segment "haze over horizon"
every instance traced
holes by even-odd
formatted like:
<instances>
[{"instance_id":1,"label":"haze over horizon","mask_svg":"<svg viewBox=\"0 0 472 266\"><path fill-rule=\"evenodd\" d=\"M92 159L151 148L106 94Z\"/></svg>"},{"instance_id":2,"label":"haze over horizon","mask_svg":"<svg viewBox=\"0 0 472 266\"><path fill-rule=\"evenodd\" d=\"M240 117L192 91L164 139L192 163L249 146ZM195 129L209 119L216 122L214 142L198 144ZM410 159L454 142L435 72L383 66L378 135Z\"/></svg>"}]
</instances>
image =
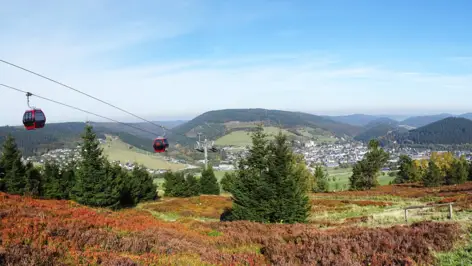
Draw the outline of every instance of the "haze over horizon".
<instances>
[{"instance_id":1,"label":"haze over horizon","mask_svg":"<svg viewBox=\"0 0 472 266\"><path fill-rule=\"evenodd\" d=\"M0 58L48 76L148 119L159 120L190 119L208 110L238 108L261 108L299 111L321 115L369 114L420 115L445 113L460 114L472 111L469 103L472 98L472 33L469 29L472 19L469 15L472 5L471 1L397 1L389 3L371 0L359 1L256 1L152 1L118 2L107 0L71 2L48 0L40 2L23 0L13 1L0 0ZM63 87L4 64L0 63L0 82L124 122L137 121L133 117ZM18 125L27 106L24 94L0 88L0 125ZM49 122L104 120L33 97L31 104L43 109Z\"/></svg>"}]
</instances>

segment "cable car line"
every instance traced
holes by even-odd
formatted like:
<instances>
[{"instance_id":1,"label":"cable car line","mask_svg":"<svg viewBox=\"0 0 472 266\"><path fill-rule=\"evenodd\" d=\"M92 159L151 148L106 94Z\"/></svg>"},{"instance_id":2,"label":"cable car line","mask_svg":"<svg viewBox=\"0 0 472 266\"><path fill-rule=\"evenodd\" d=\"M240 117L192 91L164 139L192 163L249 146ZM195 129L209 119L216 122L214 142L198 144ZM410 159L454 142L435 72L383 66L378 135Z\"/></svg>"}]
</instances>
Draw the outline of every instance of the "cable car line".
<instances>
[{"instance_id":1,"label":"cable car line","mask_svg":"<svg viewBox=\"0 0 472 266\"><path fill-rule=\"evenodd\" d=\"M166 129L163 125L159 125L132 113L116 106L110 103L104 101L100 99L88 94L81 91L70 86L53 79L33 71L12 63L4 60L0 58L0 62L4 63L32 74L48 80L64 87L75 91L86 96L108 105L119 110L135 117L163 129L165 131L170 129Z\"/></svg>"},{"instance_id":2,"label":"cable car line","mask_svg":"<svg viewBox=\"0 0 472 266\"><path fill-rule=\"evenodd\" d=\"M35 94L4 84L0 83L0 86L20 92L24 93L31 96L34 96L41 99L61 105L86 113L105 119L109 120L113 122L133 128L152 135L156 135L155 132L151 132L141 128L128 124L107 117L76 107L67 104L51 99Z\"/></svg>"}]
</instances>

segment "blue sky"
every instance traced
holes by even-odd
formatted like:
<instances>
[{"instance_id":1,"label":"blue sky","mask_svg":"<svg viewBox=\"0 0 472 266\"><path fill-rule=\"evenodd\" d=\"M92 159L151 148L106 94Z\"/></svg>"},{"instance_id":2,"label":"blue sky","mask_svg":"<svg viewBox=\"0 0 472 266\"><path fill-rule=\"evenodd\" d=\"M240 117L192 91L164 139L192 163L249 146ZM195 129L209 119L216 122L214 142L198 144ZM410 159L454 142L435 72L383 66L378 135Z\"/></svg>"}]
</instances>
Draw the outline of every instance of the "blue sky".
<instances>
[{"instance_id":1,"label":"blue sky","mask_svg":"<svg viewBox=\"0 0 472 266\"><path fill-rule=\"evenodd\" d=\"M0 0L0 58L45 74L132 112L150 119L190 118L203 112L215 109L255 107L303 111L317 114L380 113L405 114L423 114L443 112L459 113L472 111L472 32L471 1L441 1L437 0L393 1L360 0L356 1L286 1L230 0L137 1L86 0L82 1L16 1ZM133 117L69 90L0 63L0 82L124 121L132 121ZM23 95L0 88L0 124L19 124L27 102ZM101 119L34 98L33 104L44 109L50 122L96 120Z\"/></svg>"}]
</instances>

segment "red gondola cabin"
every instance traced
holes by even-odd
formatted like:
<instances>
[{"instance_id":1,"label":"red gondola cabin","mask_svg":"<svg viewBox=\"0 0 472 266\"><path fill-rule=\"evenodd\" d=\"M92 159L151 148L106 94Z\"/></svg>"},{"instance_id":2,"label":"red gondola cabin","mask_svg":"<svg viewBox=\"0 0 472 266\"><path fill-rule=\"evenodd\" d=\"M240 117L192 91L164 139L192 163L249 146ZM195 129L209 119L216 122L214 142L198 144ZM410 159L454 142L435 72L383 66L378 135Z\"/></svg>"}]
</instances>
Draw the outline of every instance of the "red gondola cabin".
<instances>
[{"instance_id":1,"label":"red gondola cabin","mask_svg":"<svg viewBox=\"0 0 472 266\"><path fill-rule=\"evenodd\" d=\"M166 150L169 146L169 144L166 138L159 137L154 140L153 147L155 151L155 152L162 153L160 152L165 152Z\"/></svg>"},{"instance_id":2,"label":"red gondola cabin","mask_svg":"<svg viewBox=\"0 0 472 266\"><path fill-rule=\"evenodd\" d=\"M44 112L40 109L31 109L33 110L29 110L25 111L23 118L23 123L26 129L28 130L32 130L39 129L44 127L46 122L46 118Z\"/></svg>"}]
</instances>

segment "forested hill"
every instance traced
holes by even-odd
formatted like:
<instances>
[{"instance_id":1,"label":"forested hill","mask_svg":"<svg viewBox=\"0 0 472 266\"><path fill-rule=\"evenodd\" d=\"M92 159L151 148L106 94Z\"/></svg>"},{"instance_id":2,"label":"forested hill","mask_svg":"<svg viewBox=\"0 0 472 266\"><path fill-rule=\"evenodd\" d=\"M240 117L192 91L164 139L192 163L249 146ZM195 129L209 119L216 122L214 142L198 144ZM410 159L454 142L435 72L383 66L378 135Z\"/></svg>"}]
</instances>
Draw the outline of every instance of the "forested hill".
<instances>
[{"instance_id":1,"label":"forested hill","mask_svg":"<svg viewBox=\"0 0 472 266\"><path fill-rule=\"evenodd\" d=\"M225 123L234 122L262 122L267 125L285 128L305 127L318 128L331 132L339 136L347 135L354 136L363 131L361 127L340 123L327 118L306 113L263 109L225 109L206 112L186 123L174 128L173 131L178 134L185 134L190 137L195 137L196 132L200 132L213 139L227 134L229 130Z\"/></svg>"},{"instance_id":2,"label":"forested hill","mask_svg":"<svg viewBox=\"0 0 472 266\"><path fill-rule=\"evenodd\" d=\"M15 139L24 156L29 156L35 154L39 154L54 149L76 147L80 140L86 124L82 122L69 122L67 123L50 123L40 130L28 131L21 126L17 127L5 126L7 127L0 127L0 145L2 145L7 135L11 134ZM128 132L129 128L124 126L114 128L108 124L104 126L100 123L91 123L98 137L104 138L106 134L111 134L120 137L124 142L148 151L152 151L152 141L154 136L149 135L147 136L132 134Z\"/></svg>"},{"instance_id":3,"label":"forested hill","mask_svg":"<svg viewBox=\"0 0 472 266\"><path fill-rule=\"evenodd\" d=\"M472 121L468 119L459 117L450 117L410 131L409 132L398 137L398 141L404 143L433 144L461 144L472 143Z\"/></svg>"}]
</instances>

